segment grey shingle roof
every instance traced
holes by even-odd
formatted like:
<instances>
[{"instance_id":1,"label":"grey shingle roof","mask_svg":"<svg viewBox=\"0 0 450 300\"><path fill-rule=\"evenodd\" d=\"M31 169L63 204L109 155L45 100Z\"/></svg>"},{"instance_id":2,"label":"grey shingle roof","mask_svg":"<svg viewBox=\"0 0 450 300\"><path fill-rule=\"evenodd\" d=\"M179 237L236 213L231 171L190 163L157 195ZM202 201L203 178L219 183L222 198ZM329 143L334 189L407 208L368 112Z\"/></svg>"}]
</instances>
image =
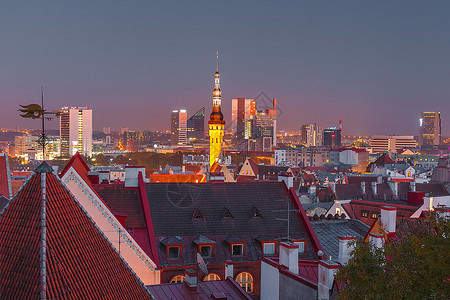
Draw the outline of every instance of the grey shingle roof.
<instances>
[{"instance_id":1,"label":"grey shingle roof","mask_svg":"<svg viewBox=\"0 0 450 300\"><path fill-rule=\"evenodd\" d=\"M339 252L339 241L338 237L348 236L360 238L365 236L369 229L369 226L358 220L350 219L343 219L339 220L323 220L311 221L311 224L317 236L325 254L328 259L330 255L333 261L337 261Z\"/></svg>"}]
</instances>

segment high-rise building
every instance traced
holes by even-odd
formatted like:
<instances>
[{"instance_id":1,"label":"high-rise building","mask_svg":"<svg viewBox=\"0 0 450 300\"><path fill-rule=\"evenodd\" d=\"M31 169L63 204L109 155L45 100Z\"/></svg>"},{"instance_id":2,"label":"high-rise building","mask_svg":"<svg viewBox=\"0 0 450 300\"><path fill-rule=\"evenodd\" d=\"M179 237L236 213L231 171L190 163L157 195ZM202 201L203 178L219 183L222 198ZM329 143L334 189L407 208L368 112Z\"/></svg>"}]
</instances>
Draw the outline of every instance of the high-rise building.
<instances>
[{"instance_id":1,"label":"high-rise building","mask_svg":"<svg viewBox=\"0 0 450 300\"><path fill-rule=\"evenodd\" d=\"M273 148L273 142L276 137L275 127L276 125L276 109L269 108L261 111L257 111L257 113L249 118L246 122L245 131L245 135L248 140L247 147L248 148L244 150L253 151L271 152Z\"/></svg>"},{"instance_id":2,"label":"high-rise building","mask_svg":"<svg viewBox=\"0 0 450 300\"><path fill-rule=\"evenodd\" d=\"M223 115L221 111L221 100L220 79L220 75L218 69L218 53L217 56L217 65L215 75L215 81L213 93L213 109L208 123L209 127L210 149L210 166L212 166L219 158L221 154L223 142L225 121L223 119Z\"/></svg>"},{"instance_id":3,"label":"high-rise building","mask_svg":"<svg viewBox=\"0 0 450 300\"><path fill-rule=\"evenodd\" d=\"M186 110L173 110L171 114L171 144L175 146L176 145L186 145L187 143L187 115Z\"/></svg>"},{"instance_id":4,"label":"high-rise building","mask_svg":"<svg viewBox=\"0 0 450 300\"><path fill-rule=\"evenodd\" d=\"M60 111L60 143L61 155L71 156L78 152L83 155L90 156L92 155L92 110L87 107L63 107Z\"/></svg>"},{"instance_id":5,"label":"high-rise building","mask_svg":"<svg viewBox=\"0 0 450 300\"><path fill-rule=\"evenodd\" d=\"M187 120L187 138L190 143L197 141L203 141L205 136L204 126L205 108L206 107L203 107L199 110Z\"/></svg>"},{"instance_id":6,"label":"high-rise building","mask_svg":"<svg viewBox=\"0 0 450 300\"><path fill-rule=\"evenodd\" d=\"M247 141L249 137L248 131L246 131L246 121L256 114L256 104L255 100L241 97L237 97L239 98L232 99L232 118L231 122L233 135L232 142L234 147L238 150L247 150Z\"/></svg>"},{"instance_id":7,"label":"high-rise building","mask_svg":"<svg viewBox=\"0 0 450 300\"><path fill-rule=\"evenodd\" d=\"M305 146L310 147L315 147L322 146L323 139L322 138L323 131L321 126L316 124L317 123L314 123L310 124L306 124L302 126L302 141Z\"/></svg>"},{"instance_id":8,"label":"high-rise building","mask_svg":"<svg viewBox=\"0 0 450 300\"><path fill-rule=\"evenodd\" d=\"M440 112L422 112L420 120L419 139L419 146L428 145L439 145L441 141L441 125Z\"/></svg>"},{"instance_id":9,"label":"high-rise building","mask_svg":"<svg viewBox=\"0 0 450 300\"><path fill-rule=\"evenodd\" d=\"M323 145L327 147L340 147L341 145L341 130L335 127L329 127L329 128L323 130Z\"/></svg>"},{"instance_id":10,"label":"high-rise building","mask_svg":"<svg viewBox=\"0 0 450 300\"><path fill-rule=\"evenodd\" d=\"M29 150L36 151L36 149L40 146L38 146L37 142L39 138L38 136L33 136L30 134L26 134L28 135L15 136L15 156L21 157L25 157L28 154Z\"/></svg>"}]
</instances>

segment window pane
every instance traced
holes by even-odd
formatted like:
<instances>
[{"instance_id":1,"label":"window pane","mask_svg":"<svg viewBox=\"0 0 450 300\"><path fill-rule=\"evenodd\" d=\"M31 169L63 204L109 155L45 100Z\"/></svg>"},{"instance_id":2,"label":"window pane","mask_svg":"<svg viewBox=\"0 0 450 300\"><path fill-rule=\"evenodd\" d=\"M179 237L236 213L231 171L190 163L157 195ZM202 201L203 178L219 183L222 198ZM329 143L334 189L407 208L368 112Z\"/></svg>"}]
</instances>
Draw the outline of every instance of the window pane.
<instances>
[{"instance_id":1,"label":"window pane","mask_svg":"<svg viewBox=\"0 0 450 300\"><path fill-rule=\"evenodd\" d=\"M264 246L264 254L266 255L270 255L275 254L275 244L273 243L265 243Z\"/></svg>"},{"instance_id":2,"label":"window pane","mask_svg":"<svg viewBox=\"0 0 450 300\"><path fill-rule=\"evenodd\" d=\"M168 258L171 259L175 259L179 258L179 247L169 247L168 252Z\"/></svg>"},{"instance_id":3,"label":"window pane","mask_svg":"<svg viewBox=\"0 0 450 300\"><path fill-rule=\"evenodd\" d=\"M304 253L304 242L295 242L293 243L299 246L298 251L298 253Z\"/></svg>"},{"instance_id":4,"label":"window pane","mask_svg":"<svg viewBox=\"0 0 450 300\"><path fill-rule=\"evenodd\" d=\"M202 257L210 257L211 255L211 246L201 246L200 249L200 253Z\"/></svg>"},{"instance_id":5,"label":"window pane","mask_svg":"<svg viewBox=\"0 0 450 300\"><path fill-rule=\"evenodd\" d=\"M239 256L243 254L243 245L232 245L232 255L235 256Z\"/></svg>"}]
</instances>

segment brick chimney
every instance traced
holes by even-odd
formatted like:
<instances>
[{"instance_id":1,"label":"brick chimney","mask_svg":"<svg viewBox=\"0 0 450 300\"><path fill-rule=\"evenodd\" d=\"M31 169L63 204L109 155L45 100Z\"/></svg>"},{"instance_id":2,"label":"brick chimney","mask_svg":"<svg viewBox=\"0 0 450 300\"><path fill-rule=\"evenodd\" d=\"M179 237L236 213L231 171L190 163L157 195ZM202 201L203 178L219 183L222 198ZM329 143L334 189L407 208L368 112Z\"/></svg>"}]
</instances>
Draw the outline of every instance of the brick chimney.
<instances>
[{"instance_id":1,"label":"brick chimney","mask_svg":"<svg viewBox=\"0 0 450 300\"><path fill-rule=\"evenodd\" d=\"M366 183L367 182L363 181L361 183L361 190L363 195L367 194L366 193Z\"/></svg>"},{"instance_id":2,"label":"brick chimney","mask_svg":"<svg viewBox=\"0 0 450 300\"><path fill-rule=\"evenodd\" d=\"M225 280L228 277L234 278L234 262L230 260L226 260L225 263Z\"/></svg>"},{"instance_id":3,"label":"brick chimney","mask_svg":"<svg viewBox=\"0 0 450 300\"><path fill-rule=\"evenodd\" d=\"M383 227L390 237L391 236L395 236L396 226L396 214L397 208L389 206L381 206L381 222L383 226Z\"/></svg>"},{"instance_id":4,"label":"brick chimney","mask_svg":"<svg viewBox=\"0 0 450 300\"><path fill-rule=\"evenodd\" d=\"M377 182L373 182L375 181L371 182L371 187L373 191L373 193L376 197L377 193Z\"/></svg>"},{"instance_id":5,"label":"brick chimney","mask_svg":"<svg viewBox=\"0 0 450 300\"><path fill-rule=\"evenodd\" d=\"M355 245L350 245L352 241L356 241L356 237L338 237L339 239L339 247L338 262L342 265L348 264L347 263L351 257L350 253L354 248Z\"/></svg>"},{"instance_id":6,"label":"brick chimney","mask_svg":"<svg viewBox=\"0 0 450 300\"><path fill-rule=\"evenodd\" d=\"M390 180L389 185L394 197L397 198L398 196L398 182L396 181L391 181Z\"/></svg>"},{"instance_id":7,"label":"brick chimney","mask_svg":"<svg viewBox=\"0 0 450 300\"><path fill-rule=\"evenodd\" d=\"M197 285L197 273L192 269L186 269L185 272L185 283L188 288L196 289Z\"/></svg>"},{"instance_id":8,"label":"brick chimney","mask_svg":"<svg viewBox=\"0 0 450 300\"><path fill-rule=\"evenodd\" d=\"M369 242L377 248L380 249L384 244L384 236L383 234L371 233L370 232L369 238Z\"/></svg>"},{"instance_id":9,"label":"brick chimney","mask_svg":"<svg viewBox=\"0 0 450 300\"><path fill-rule=\"evenodd\" d=\"M289 271L293 273L298 275L298 245L294 244L290 242L281 242L280 245L279 264L288 267Z\"/></svg>"},{"instance_id":10,"label":"brick chimney","mask_svg":"<svg viewBox=\"0 0 450 300\"><path fill-rule=\"evenodd\" d=\"M330 290L334 281L334 277L339 267L339 264L333 261L329 260L320 260L318 266L318 299L329 299L330 295Z\"/></svg>"}]
</instances>

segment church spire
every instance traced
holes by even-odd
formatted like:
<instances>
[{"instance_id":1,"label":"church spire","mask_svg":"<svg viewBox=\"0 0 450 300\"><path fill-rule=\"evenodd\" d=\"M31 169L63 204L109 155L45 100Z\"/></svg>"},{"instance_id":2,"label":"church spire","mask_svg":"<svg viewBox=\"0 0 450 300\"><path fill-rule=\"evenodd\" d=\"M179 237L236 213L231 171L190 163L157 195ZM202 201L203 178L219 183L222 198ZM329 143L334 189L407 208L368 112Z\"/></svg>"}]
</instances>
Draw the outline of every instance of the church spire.
<instances>
[{"instance_id":1,"label":"church spire","mask_svg":"<svg viewBox=\"0 0 450 300\"><path fill-rule=\"evenodd\" d=\"M219 62L218 57L218 50L217 52L216 58L217 60L214 85L213 96L213 110L210 116L210 122L221 123L223 122L223 115L221 112L221 100L220 79L220 74L218 70L218 66Z\"/></svg>"}]
</instances>

